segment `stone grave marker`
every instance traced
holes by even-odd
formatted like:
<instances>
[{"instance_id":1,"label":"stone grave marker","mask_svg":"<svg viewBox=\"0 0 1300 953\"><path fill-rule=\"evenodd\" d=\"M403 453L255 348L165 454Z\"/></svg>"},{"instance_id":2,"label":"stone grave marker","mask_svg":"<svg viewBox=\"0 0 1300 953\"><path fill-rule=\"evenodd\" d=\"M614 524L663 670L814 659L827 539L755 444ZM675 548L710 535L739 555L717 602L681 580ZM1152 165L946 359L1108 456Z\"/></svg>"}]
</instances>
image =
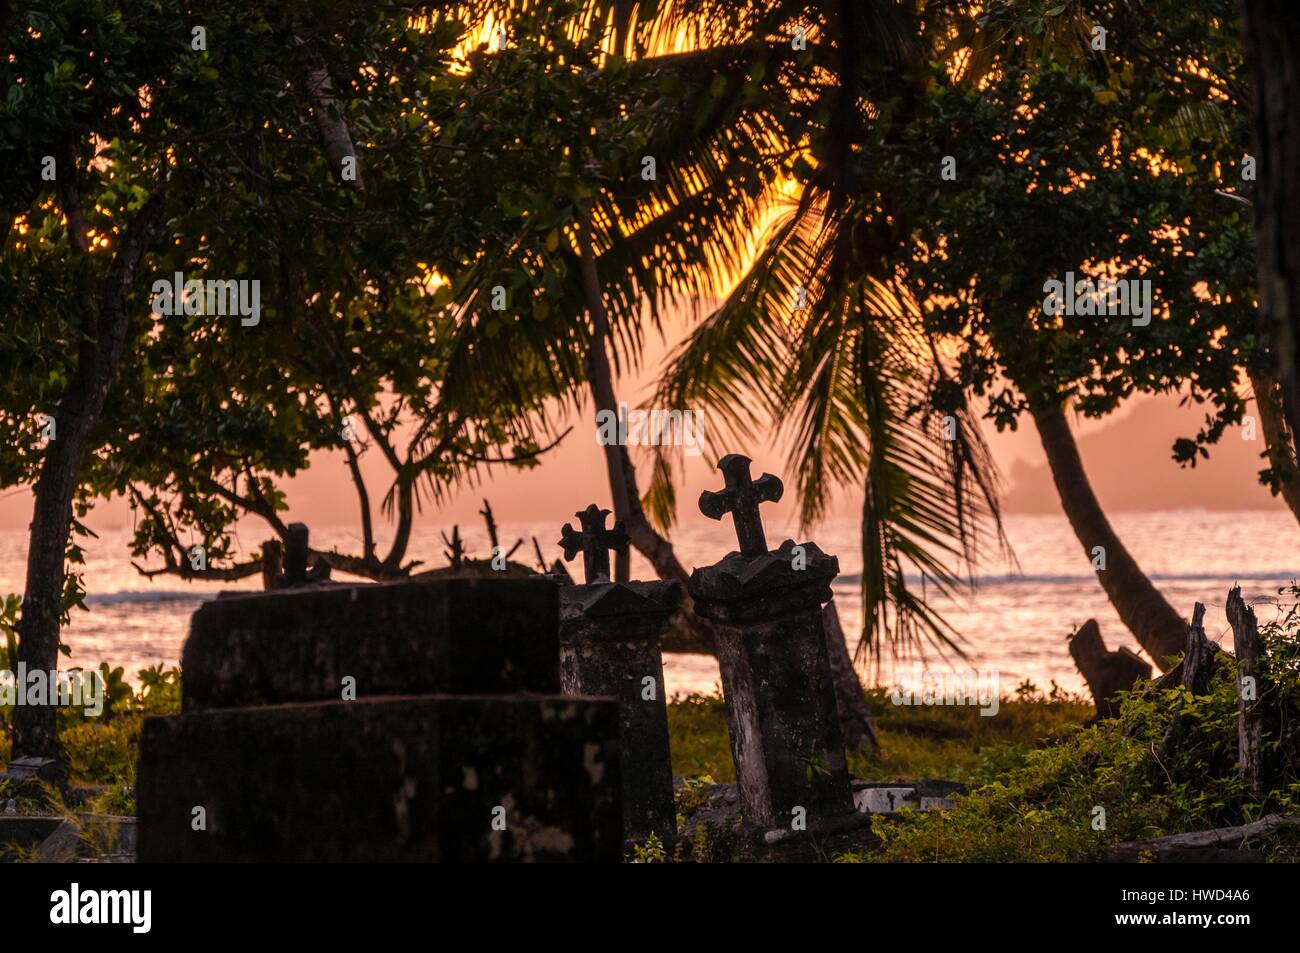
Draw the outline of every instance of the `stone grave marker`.
<instances>
[{"instance_id":1,"label":"stone grave marker","mask_svg":"<svg viewBox=\"0 0 1300 953\"><path fill-rule=\"evenodd\" d=\"M280 590L268 593L230 594L204 604L194 615L182 655L184 711L341 698L345 679L354 679L355 697L393 694L534 692L552 695L560 691L558 663L558 598L554 584L540 577L499 579L451 578Z\"/></svg>"},{"instance_id":2,"label":"stone grave marker","mask_svg":"<svg viewBox=\"0 0 1300 953\"><path fill-rule=\"evenodd\" d=\"M727 486L720 492L705 491L700 497L700 511L715 520L731 512L740 547L713 566L696 569L687 585L698 613L714 622L732 752L745 822L769 845L802 834L829 834L861 827L867 818L855 811L826 648L821 607L831 598L830 583L838 572L838 559L822 552L815 544L787 542L769 552L759 513L759 503L781 499L782 482L770 473L752 481L749 458L730 453L718 462Z\"/></svg>"},{"instance_id":3,"label":"stone grave marker","mask_svg":"<svg viewBox=\"0 0 1300 953\"><path fill-rule=\"evenodd\" d=\"M620 522L611 530L604 525L609 512L592 505L580 513L581 532L565 524L560 542L567 561L583 553L586 584L561 588L560 666L563 691L568 694L618 698L622 749L624 839L641 842L654 833L664 844L676 838L676 820L660 639L682 599L682 586L676 581L614 583L609 580L609 549L625 550L629 540Z\"/></svg>"}]
</instances>

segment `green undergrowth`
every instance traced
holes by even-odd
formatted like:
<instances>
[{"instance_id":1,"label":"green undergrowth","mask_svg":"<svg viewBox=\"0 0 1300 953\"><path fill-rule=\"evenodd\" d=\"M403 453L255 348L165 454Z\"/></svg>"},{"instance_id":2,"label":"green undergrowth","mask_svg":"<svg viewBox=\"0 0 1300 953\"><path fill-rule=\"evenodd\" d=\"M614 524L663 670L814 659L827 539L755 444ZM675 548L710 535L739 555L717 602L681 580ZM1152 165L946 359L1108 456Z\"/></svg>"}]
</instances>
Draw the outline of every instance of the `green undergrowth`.
<instances>
[{"instance_id":1,"label":"green undergrowth","mask_svg":"<svg viewBox=\"0 0 1300 953\"><path fill-rule=\"evenodd\" d=\"M1062 741L1027 753L1022 763L962 798L951 812L909 813L900 824L878 820L875 828L884 841L884 850L865 859L887 861L1053 862L1099 860L1117 843L1250 823L1270 813L1300 814L1300 637L1271 624L1260 631L1265 646L1259 698L1265 719L1263 731L1267 794L1251 795L1239 775L1237 764L1238 694L1232 660L1223 655L1205 695L1193 695L1182 688L1128 692L1118 718L1071 731ZM1294 831L1265 838L1256 844L1270 861L1300 861L1300 838Z\"/></svg>"},{"instance_id":2,"label":"green undergrowth","mask_svg":"<svg viewBox=\"0 0 1300 953\"><path fill-rule=\"evenodd\" d=\"M1092 710L1075 698L1039 692L1025 685L1017 696L1003 700L996 717L984 717L973 707L893 706L884 690L870 692L868 700L876 718L882 753L878 758L850 755L850 767L855 776L873 780L910 780L926 777L981 783L1020 763L1033 747L1084 721ZM179 712L179 677L152 673L130 697L119 689L117 701L104 717L92 718L61 711L60 735L74 785L100 786L112 793L113 813L133 812L133 787L141 724L145 715ZM668 713L675 773L691 778L735 781L721 696L692 695L670 703ZM9 732L0 730L0 761L9 757ZM114 682L129 690L118 674Z\"/></svg>"},{"instance_id":3,"label":"green undergrowth","mask_svg":"<svg viewBox=\"0 0 1300 953\"><path fill-rule=\"evenodd\" d=\"M139 737L144 713L124 713L105 720L86 719L60 726L60 739L68 766L68 779L71 788L84 794L83 807L96 813L131 815L135 813L134 786L139 749ZM9 760L11 740L7 733L0 733L0 763ZM24 813L46 813L49 806L41 802L20 804ZM0 803L17 794L6 781L0 780Z\"/></svg>"},{"instance_id":4,"label":"green undergrowth","mask_svg":"<svg viewBox=\"0 0 1300 953\"><path fill-rule=\"evenodd\" d=\"M879 781L931 778L961 781L973 789L948 812L909 813L900 822L877 821L884 848L868 856L840 856L843 861L1073 861L1101 859L1114 843L1251 822L1269 813L1300 813L1300 730L1293 719L1300 710L1300 637L1271 624L1263 628L1262 707L1269 713L1264 732L1270 793L1252 797L1236 774L1237 696L1231 665L1219 665L1205 695L1193 696L1182 689L1128 693L1118 718L1084 727L1093 710L1078 697L1025 685L1001 703L995 716L983 716L975 706L897 706L883 689L867 692L881 747L879 755L850 754L850 770L856 777ZM143 717L179 710L179 679L170 675L116 701L107 717L91 718L61 714L60 732L74 785L89 788L96 812L133 814L135 769ZM674 772L692 779L720 782L735 781L721 696L689 695L671 701L668 712ZM1273 860L1300 860L1300 836L1281 833L1261 843ZM0 730L0 761L9 756L9 732ZM11 796L0 782L0 799Z\"/></svg>"},{"instance_id":5,"label":"green undergrowth","mask_svg":"<svg viewBox=\"0 0 1300 953\"><path fill-rule=\"evenodd\" d=\"M78 807L97 813L131 815L135 812L134 787L141 726L146 716L178 713L180 709L180 674L178 669L155 666L138 672L139 687L135 688L125 681L123 669L100 665L99 674L104 683L103 710L99 715L89 715L82 709L69 706L58 710L59 737L67 764L70 793L78 794ZM11 754L11 733L12 709L0 708L0 763L7 762ZM25 811L45 813L51 809L50 804L34 802L20 805ZM0 802L15 795L4 781L0 781Z\"/></svg>"}]
</instances>

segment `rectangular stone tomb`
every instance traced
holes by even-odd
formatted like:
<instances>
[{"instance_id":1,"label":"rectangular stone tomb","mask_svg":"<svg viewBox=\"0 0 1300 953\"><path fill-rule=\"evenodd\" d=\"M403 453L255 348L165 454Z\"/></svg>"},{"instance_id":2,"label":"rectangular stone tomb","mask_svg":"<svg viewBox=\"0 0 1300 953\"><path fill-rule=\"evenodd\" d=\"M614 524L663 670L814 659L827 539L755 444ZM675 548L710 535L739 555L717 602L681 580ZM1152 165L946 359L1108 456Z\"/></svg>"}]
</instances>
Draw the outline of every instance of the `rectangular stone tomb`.
<instances>
[{"instance_id":1,"label":"rectangular stone tomb","mask_svg":"<svg viewBox=\"0 0 1300 953\"><path fill-rule=\"evenodd\" d=\"M919 811L940 810L949 810L955 807L954 795L967 793L967 788L960 783L922 779L915 782L881 783L854 780L852 784L854 803L858 812L870 814L895 814L906 808Z\"/></svg>"},{"instance_id":2,"label":"rectangular stone tomb","mask_svg":"<svg viewBox=\"0 0 1300 953\"><path fill-rule=\"evenodd\" d=\"M137 785L140 862L619 861L622 847L620 753L617 704L610 700L508 696L420 696L223 710L148 719L144 725Z\"/></svg>"},{"instance_id":3,"label":"rectangular stone tomb","mask_svg":"<svg viewBox=\"0 0 1300 953\"><path fill-rule=\"evenodd\" d=\"M194 614L182 658L184 711L301 701L322 701L399 694L484 694L522 691L549 694L559 693L558 595L554 583L541 579L447 579L315 588L259 594L226 595L205 604ZM351 684L354 696L343 694Z\"/></svg>"}]
</instances>

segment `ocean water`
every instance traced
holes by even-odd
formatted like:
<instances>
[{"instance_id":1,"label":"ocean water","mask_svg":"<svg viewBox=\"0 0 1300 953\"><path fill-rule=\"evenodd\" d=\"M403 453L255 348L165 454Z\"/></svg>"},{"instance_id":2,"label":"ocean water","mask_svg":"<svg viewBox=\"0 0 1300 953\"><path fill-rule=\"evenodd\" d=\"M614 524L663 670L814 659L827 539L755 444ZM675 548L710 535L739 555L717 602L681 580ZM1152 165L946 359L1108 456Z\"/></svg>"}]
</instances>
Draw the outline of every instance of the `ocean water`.
<instances>
[{"instance_id":1,"label":"ocean water","mask_svg":"<svg viewBox=\"0 0 1300 953\"><path fill-rule=\"evenodd\" d=\"M1045 690L1054 682L1069 691L1083 690L1067 651L1066 639L1087 618L1097 618L1107 646L1140 650L1116 617L1064 516L1010 516L1005 526L1017 563L991 558L976 569L973 588L954 599L936 598L933 603L961 637L965 658L868 658L858 663L866 681L884 685L917 683L923 667L933 672L996 672L1004 694L1028 681ZM1184 510L1113 515L1118 533L1143 568L1180 613L1188 616L1196 600L1207 604L1207 632L1212 640L1230 632L1222 609L1230 586L1240 584L1263 622L1275 617L1278 603L1292 601L1287 589L1300 575L1300 528L1286 510L1221 512ZM127 546L129 531L106 532L87 544L87 612L77 612L63 639L73 648L68 665L122 665L133 680L137 670L156 663L177 664L191 615L201 603L223 589L257 590L257 578L231 583L187 583L172 577L144 578L131 566ZM836 602L852 647L861 631L860 558L855 522L826 523L808 536L840 559L841 575L835 584ZM684 528L673 538L680 557L688 566L711 564L735 546L728 526L698 522ZM667 656L665 662L666 689L673 694L714 691L719 683L716 662L703 656ZM0 533L0 594L21 590L27 541L26 533ZM434 567L444 563L438 525L427 523L415 530L410 555ZM502 540L528 539L517 555L531 561L533 532L544 542L556 538L555 529L502 524ZM313 527L313 546L357 551L355 530ZM488 548L485 532L465 531L470 553L485 556ZM245 550L254 550L267 531L251 525L240 535ZM634 555L635 578L654 578L646 562ZM556 545L542 543L548 562L559 555ZM769 544L776 545L783 535L769 529Z\"/></svg>"}]
</instances>

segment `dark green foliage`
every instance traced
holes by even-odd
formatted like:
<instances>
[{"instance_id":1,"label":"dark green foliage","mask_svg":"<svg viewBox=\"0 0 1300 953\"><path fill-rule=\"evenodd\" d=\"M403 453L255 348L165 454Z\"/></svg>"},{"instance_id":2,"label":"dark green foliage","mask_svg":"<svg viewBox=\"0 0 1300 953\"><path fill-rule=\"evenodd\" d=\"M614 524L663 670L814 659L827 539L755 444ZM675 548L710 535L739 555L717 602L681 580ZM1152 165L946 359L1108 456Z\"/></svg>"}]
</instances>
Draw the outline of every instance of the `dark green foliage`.
<instances>
[{"instance_id":1,"label":"dark green foliage","mask_svg":"<svg viewBox=\"0 0 1300 953\"><path fill-rule=\"evenodd\" d=\"M995 3L990 24L1007 36L983 72L954 74L947 63L935 63L926 85L926 106L901 133L901 148L881 151L879 188L897 203L913 239L903 260L909 292L926 312L927 327L956 348L957 380L988 401L987 415L1000 428L1013 427L1027 407L1068 401L1088 416L1104 416L1135 393L1179 393L1208 408L1202 430L1175 443L1171 455L1193 465L1231 424L1239 423L1247 403L1237 385L1241 369L1268 367L1255 327L1253 237L1248 208L1217 193L1250 194L1252 182L1241 180L1241 162L1249 147L1249 118L1234 80L1242 64L1232 4L1214 0L1200 4L1154 4L1123 12L1121 23L1101 13L1100 4ZM1045 281L1063 279L1067 271L1084 276L1139 278L1152 282L1153 312L1149 326L1134 326L1128 315L1045 315ZM1113 35L1161 37L1161 51L1143 42L1111 42L1105 51L1093 51L1080 24L1107 23ZM937 174L944 156L955 159L956 178L946 181ZM1186 71L1179 62L1205 65L1207 80Z\"/></svg>"},{"instance_id":2,"label":"dark green foliage","mask_svg":"<svg viewBox=\"0 0 1300 953\"><path fill-rule=\"evenodd\" d=\"M1232 665L1218 664L1208 695L1192 696L1182 689L1137 691L1126 694L1119 717L1076 732L1060 743L1028 754L1024 764L974 792L949 812L910 815L902 824L876 824L886 846L879 859L899 861L1072 861L1100 859L1115 843L1252 822L1269 813L1300 813L1300 735L1294 724L1300 713L1300 640L1295 611L1260 630L1264 646L1261 703L1269 714L1264 729L1264 754L1269 773L1269 793L1257 799L1248 792L1237 772L1237 693ZM1300 857L1294 838L1270 842L1277 859ZM1179 743L1170 749L1162 741L1173 721L1179 720ZM1105 830L1094 829L1095 808L1105 810Z\"/></svg>"}]
</instances>

